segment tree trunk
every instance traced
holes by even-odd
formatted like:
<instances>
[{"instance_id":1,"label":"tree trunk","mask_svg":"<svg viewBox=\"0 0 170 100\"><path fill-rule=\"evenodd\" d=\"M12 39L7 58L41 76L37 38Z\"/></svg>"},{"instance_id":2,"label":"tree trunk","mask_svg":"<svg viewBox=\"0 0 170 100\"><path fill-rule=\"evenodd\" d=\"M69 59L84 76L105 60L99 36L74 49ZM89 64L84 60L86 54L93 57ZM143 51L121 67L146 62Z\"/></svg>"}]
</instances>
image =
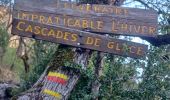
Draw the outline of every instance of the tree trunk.
<instances>
[{"instance_id":1,"label":"tree trunk","mask_svg":"<svg viewBox=\"0 0 170 100\"><path fill-rule=\"evenodd\" d=\"M59 46L60 49L56 51L55 56L50 65L46 69L39 79L33 86L32 88L25 92L19 95L12 98L14 100L54 100L67 100L72 90L76 84L80 76L80 73L78 69L73 68L64 66L65 61L74 61L74 63L79 64L81 65L83 69L86 69L87 63L88 65L88 60L90 56L90 50L75 49L77 50L75 51L71 50L70 48L60 47Z\"/></svg>"},{"instance_id":2,"label":"tree trunk","mask_svg":"<svg viewBox=\"0 0 170 100\"><path fill-rule=\"evenodd\" d=\"M93 100L98 100L99 90L101 85L99 81L101 76L102 76L104 64L104 60L103 56L104 58L104 53L98 52L97 53L95 67L95 71L94 76L95 74L95 80L92 84L92 88Z\"/></svg>"}]
</instances>

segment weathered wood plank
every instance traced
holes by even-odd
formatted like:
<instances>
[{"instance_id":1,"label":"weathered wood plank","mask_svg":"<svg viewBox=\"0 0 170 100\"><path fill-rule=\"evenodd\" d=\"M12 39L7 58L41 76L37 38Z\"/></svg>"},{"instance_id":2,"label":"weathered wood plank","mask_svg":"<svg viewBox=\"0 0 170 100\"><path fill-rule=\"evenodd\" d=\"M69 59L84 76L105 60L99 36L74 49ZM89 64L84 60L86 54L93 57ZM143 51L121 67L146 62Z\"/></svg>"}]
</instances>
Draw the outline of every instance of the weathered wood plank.
<instances>
[{"instance_id":1,"label":"weathered wood plank","mask_svg":"<svg viewBox=\"0 0 170 100\"><path fill-rule=\"evenodd\" d=\"M37 21L42 22L43 19L47 20L51 20L55 22L55 23L49 23L54 25L56 25L55 24L66 27L78 29L83 30L81 29L86 29L86 28L92 32L106 33L117 34L127 35L140 36L145 36L152 37L156 36L157 32L157 15L154 11L137 9L117 8L118 7L112 8L112 13L110 12L102 11L103 13L95 11L93 10L98 8L96 8L96 6L103 7L106 9L111 9L112 6L96 5L95 6L91 5L90 4L89 11L86 11L85 9L87 5L83 5L83 8L78 10L73 6L75 6L74 2L72 6L71 5L72 3L67 5L63 2L58 3L58 1L51 1L45 0L47 1L41 1L37 0L32 2L29 0L16 0L15 7L14 6L15 12L14 17L22 20L24 15L29 21L31 17L32 21ZM27 12L28 16L24 14ZM68 8L66 8L62 6L66 6ZM57 22L59 19L59 23ZM53 19L48 19L51 18Z\"/></svg>"},{"instance_id":2,"label":"weathered wood plank","mask_svg":"<svg viewBox=\"0 0 170 100\"><path fill-rule=\"evenodd\" d=\"M155 23L156 21L157 23L157 19L158 15L157 12L153 10L149 10L134 8L121 7L106 5L87 4L78 4L74 2L71 3L66 1L52 0L15 0L15 5L14 9L25 9L32 8L49 9L56 11L63 10L69 11L66 13L70 13L76 11L76 12L79 11L79 13L85 13L87 15L92 14L98 16L102 15L114 17L125 18L130 19L141 20ZM60 13L62 13L61 11Z\"/></svg>"},{"instance_id":3,"label":"weathered wood plank","mask_svg":"<svg viewBox=\"0 0 170 100\"><path fill-rule=\"evenodd\" d=\"M69 45L71 46L83 48L95 50L104 52L111 53L118 55L131 57L134 58L140 58L145 56L147 51L147 46L142 44L136 43L131 42L123 40L111 38L99 35L73 29L65 28L58 26L54 26L42 24L30 21L14 19L13 22L13 24L12 33L18 35L33 38L37 39L44 40L57 43Z\"/></svg>"},{"instance_id":4,"label":"weathered wood plank","mask_svg":"<svg viewBox=\"0 0 170 100\"><path fill-rule=\"evenodd\" d=\"M28 9L31 11L14 11L14 14L13 14L15 18L20 19L28 20L38 22L44 24L58 25L60 26L72 28L81 30L86 29L90 30L91 32L95 32L115 34L127 35L142 36L152 37L156 35L157 31L157 25L152 23L147 23L139 21L127 19L123 19L116 17L115 18L109 17L97 16L99 17L92 16L88 16L84 15L83 17L80 17L79 13L76 13L72 15L65 15L50 13L51 12L47 11L49 13L45 13L34 9L35 10Z\"/></svg>"}]
</instances>

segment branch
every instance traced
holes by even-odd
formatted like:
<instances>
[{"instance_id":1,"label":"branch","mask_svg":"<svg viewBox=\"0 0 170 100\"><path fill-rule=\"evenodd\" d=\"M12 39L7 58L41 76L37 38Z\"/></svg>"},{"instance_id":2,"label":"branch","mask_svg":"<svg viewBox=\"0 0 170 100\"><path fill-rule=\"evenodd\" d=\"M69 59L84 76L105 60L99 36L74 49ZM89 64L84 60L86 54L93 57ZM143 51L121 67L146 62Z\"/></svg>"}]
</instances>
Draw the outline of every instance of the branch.
<instances>
[{"instance_id":1,"label":"branch","mask_svg":"<svg viewBox=\"0 0 170 100\"><path fill-rule=\"evenodd\" d=\"M149 6L148 4L141 0L133 0L139 2L149 9L154 10L156 10L154 8ZM165 14L165 12L161 10L161 9L154 5L153 6L157 8L158 12L158 14Z\"/></svg>"},{"instance_id":2,"label":"branch","mask_svg":"<svg viewBox=\"0 0 170 100\"><path fill-rule=\"evenodd\" d=\"M148 5L148 4L141 0L133 0L139 2L149 9L155 10L153 8Z\"/></svg>"},{"instance_id":3,"label":"branch","mask_svg":"<svg viewBox=\"0 0 170 100\"><path fill-rule=\"evenodd\" d=\"M170 32L169 34L161 35L159 35L155 37L141 37L141 39L143 39L147 41L153 45L156 46L166 45L170 44Z\"/></svg>"}]
</instances>

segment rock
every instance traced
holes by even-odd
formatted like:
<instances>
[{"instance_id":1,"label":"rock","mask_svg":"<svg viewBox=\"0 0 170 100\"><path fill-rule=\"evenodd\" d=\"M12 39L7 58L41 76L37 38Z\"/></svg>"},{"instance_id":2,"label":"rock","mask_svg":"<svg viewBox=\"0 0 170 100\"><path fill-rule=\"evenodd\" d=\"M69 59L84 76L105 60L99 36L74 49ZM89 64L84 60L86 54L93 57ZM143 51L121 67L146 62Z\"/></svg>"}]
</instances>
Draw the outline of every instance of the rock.
<instances>
[{"instance_id":1,"label":"rock","mask_svg":"<svg viewBox=\"0 0 170 100\"><path fill-rule=\"evenodd\" d=\"M11 88L17 88L17 86L12 84L2 83L0 85L0 100L9 100L9 99L11 96L9 92L13 89Z\"/></svg>"},{"instance_id":2,"label":"rock","mask_svg":"<svg viewBox=\"0 0 170 100\"><path fill-rule=\"evenodd\" d=\"M22 95L16 98L18 99L15 100L45 100L41 97L43 96L38 92L34 93L29 93Z\"/></svg>"},{"instance_id":3,"label":"rock","mask_svg":"<svg viewBox=\"0 0 170 100\"><path fill-rule=\"evenodd\" d=\"M12 71L8 68L6 68L10 66L3 65L5 66L0 66L0 84L6 83L7 84L19 84L20 83L19 78L18 78L16 73L13 71Z\"/></svg>"},{"instance_id":4,"label":"rock","mask_svg":"<svg viewBox=\"0 0 170 100\"><path fill-rule=\"evenodd\" d=\"M29 96L25 95L20 97L16 100L31 100L31 98Z\"/></svg>"}]
</instances>

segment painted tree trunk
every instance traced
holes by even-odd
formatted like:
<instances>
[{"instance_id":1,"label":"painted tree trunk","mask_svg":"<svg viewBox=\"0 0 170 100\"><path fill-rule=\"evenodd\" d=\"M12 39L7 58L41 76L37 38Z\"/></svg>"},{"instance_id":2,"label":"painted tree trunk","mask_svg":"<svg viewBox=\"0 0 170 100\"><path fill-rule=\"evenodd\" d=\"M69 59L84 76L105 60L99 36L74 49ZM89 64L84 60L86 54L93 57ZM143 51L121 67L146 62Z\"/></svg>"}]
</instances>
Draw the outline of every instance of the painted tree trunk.
<instances>
[{"instance_id":1,"label":"painted tree trunk","mask_svg":"<svg viewBox=\"0 0 170 100\"><path fill-rule=\"evenodd\" d=\"M43 95L41 97L45 100L57 100L55 99L64 100L68 100L66 99L70 96L69 95L77 82L78 78L79 80L80 73L74 69L69 68L65 67L60 67L54 72L49 72L49 73L45 78L45 82L43 82L43 86L40 93Z\"/></svg>"},{"instance_id":2,"label":"painted tree trunk","mask_svg":"<svg viewBox=\"0 0 170 100\"><path fill-rule=\"evenodd\" d=\"M83 51L77 50L73 52L73 50L66 48L60 48L56 53L56 55L49 67L46 68L46 69L39 79L34 85L32 88L25 92L17 96L12 98L14 100L54 100L67 100L70 94L77 82L80 76L80 73L78 69L67 67L64 66L64 62L67 61L72 60L77 64L79 64L85 68L86 67L88 63L88 59L90 54L90 51L88 50Z\"/></svg>"}]
</instances>

